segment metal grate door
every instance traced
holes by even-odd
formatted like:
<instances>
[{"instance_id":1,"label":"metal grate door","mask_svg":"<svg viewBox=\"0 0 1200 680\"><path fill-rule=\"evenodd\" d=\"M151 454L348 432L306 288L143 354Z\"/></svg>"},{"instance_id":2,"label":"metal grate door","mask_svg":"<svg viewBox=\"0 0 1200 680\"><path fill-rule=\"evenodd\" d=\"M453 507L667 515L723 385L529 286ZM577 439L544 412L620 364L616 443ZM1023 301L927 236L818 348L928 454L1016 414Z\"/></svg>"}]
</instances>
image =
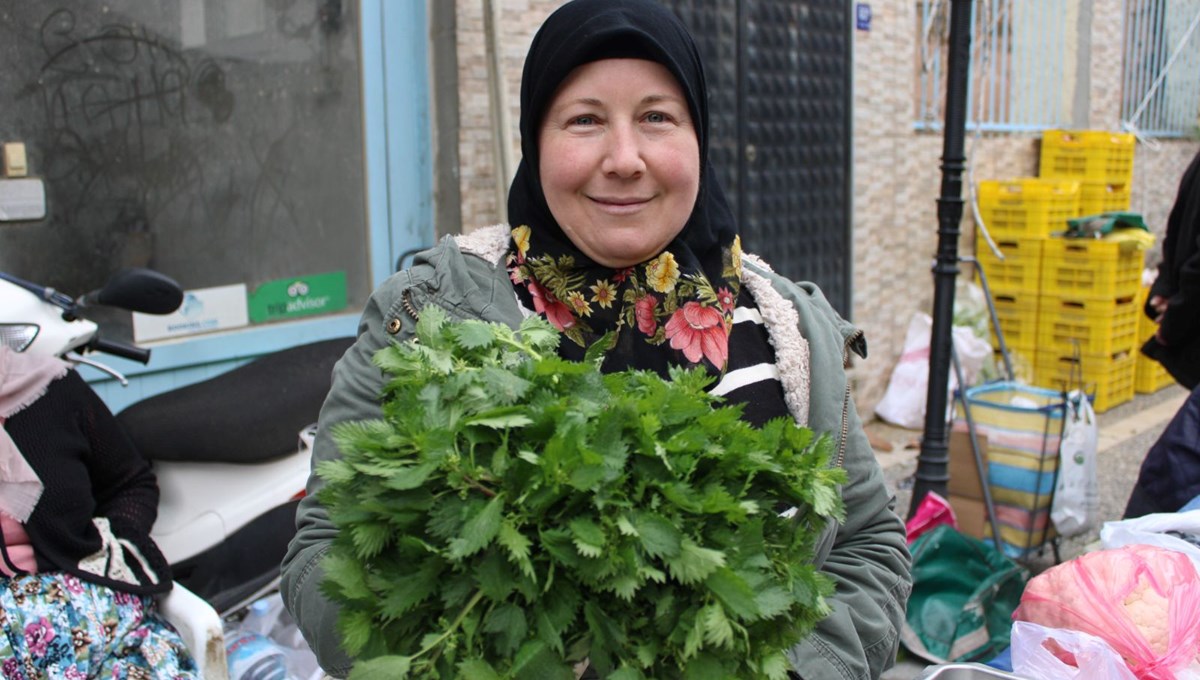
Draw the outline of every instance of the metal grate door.
<instances>
[{"instance_id":1,"label":"metal grate door","mask_svg":"<svg viewBox=\"0 0 1200 680\"><path fill-rule=\"evenodd\" d=\"M851 61L850 6L838 0L667 0L696 37L704 60L709 83L711 125L710 156L740 222L746 251L763 254L777 271L792 279L816 281L835 308L848 317L850 310L850 223Z\"/></svg>"}]
</instances>

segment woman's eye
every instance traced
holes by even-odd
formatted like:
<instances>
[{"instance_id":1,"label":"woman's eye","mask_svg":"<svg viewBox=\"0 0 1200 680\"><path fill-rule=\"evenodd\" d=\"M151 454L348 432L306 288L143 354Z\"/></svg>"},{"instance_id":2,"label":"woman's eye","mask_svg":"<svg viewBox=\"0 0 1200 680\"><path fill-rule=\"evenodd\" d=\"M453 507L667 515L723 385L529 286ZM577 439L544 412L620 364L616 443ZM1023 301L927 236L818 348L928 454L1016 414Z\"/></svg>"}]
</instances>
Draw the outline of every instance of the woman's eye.
<instances>
[{"instance_id":1,"label":"woman's eye","mask_svg":"<svg viewBox=\"0 0 1200 680\"><path fill-rule=\"evenodd\" d=\"M588 115L582 115L571 119L570 123L573 125L578 125L587 126L594 125L596 121L595 117Z\"/></svg>"},{"instance_id":2,"label":"woman's eye","mask_svg":"<svg viewBox=\"0 0 1200 680\"><path fill-rule=\"evenodd\" d=\"M664 123L670 121L666 114L659 112L651 112L645 115L645 120L650 123Z\"/></svg>"}]
</instances>

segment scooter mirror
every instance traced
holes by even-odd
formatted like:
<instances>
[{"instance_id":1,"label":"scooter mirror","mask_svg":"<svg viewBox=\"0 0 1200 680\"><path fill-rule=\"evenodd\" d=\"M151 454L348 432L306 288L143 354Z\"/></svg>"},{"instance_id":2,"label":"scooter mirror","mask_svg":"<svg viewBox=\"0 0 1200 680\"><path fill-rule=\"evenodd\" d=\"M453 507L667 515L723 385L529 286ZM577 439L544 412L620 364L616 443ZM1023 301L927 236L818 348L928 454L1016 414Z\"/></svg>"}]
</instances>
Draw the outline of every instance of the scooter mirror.
<instances>
[{"instance_id":1,"label":"scooter mirror","mask_svg":"<svg viewBox=\"0 0 1200 680\"><path fill-rule=\"evenodd\" d=\"M153 314L168 314L178 309L183 299L183 291L177 282L165 275L148 269L133 268L120 271L101 289L88 294L84 299L85 302L121 308L132 311Z\"/></svg>"}]
</instances>

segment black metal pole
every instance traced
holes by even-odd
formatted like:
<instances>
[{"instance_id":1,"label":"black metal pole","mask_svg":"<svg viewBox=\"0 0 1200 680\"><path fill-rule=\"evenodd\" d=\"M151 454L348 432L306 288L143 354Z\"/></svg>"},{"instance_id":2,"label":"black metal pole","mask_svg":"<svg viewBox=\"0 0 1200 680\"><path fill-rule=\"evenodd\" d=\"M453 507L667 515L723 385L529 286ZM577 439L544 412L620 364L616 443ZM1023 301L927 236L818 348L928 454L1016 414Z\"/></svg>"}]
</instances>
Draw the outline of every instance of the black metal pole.
<instances>
[{"instance_id":1,"label":"black metal pole","mask_svg":"<svg viewBox=\"0 0 1200 680\"><path fill-rule=\"evenodd\" d=\"M910 518L927 493L933 491L945 497L948 478L947 392L952 344L952 327L955 286L958 273L958 241L963 210L962 179L965 161L964 144L968 88L972 10L971 0L951 0L948 65L942 164L941 194L938 200L938 248L934 268L934 294L925 423L909 511Z\"/></svg>"}]
</instances>

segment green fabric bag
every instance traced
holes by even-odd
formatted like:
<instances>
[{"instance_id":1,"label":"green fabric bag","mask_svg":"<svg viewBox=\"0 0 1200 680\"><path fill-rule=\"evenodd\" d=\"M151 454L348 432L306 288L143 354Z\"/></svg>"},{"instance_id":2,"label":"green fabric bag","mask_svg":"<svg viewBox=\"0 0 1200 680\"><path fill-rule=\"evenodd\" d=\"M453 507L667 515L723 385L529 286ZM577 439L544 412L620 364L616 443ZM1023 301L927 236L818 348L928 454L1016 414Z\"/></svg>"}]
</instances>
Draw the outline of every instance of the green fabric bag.
<instances>
[{"instance_id":1,"label":"green fabric bag","mask_svg":"<svg viewBox=\"0 0 1200 680\"><path fill-rule=\"evenodd\" d=\"M934 663L984 661L992 658L1009 647L1012 614L1018 605L1028 579L1027 571L1001 553L991 544L963 534L949 525L941 525L919 536L910 546L913 558L913 587L900 640L910 652Z\"/></svg>"}]
</instances>

